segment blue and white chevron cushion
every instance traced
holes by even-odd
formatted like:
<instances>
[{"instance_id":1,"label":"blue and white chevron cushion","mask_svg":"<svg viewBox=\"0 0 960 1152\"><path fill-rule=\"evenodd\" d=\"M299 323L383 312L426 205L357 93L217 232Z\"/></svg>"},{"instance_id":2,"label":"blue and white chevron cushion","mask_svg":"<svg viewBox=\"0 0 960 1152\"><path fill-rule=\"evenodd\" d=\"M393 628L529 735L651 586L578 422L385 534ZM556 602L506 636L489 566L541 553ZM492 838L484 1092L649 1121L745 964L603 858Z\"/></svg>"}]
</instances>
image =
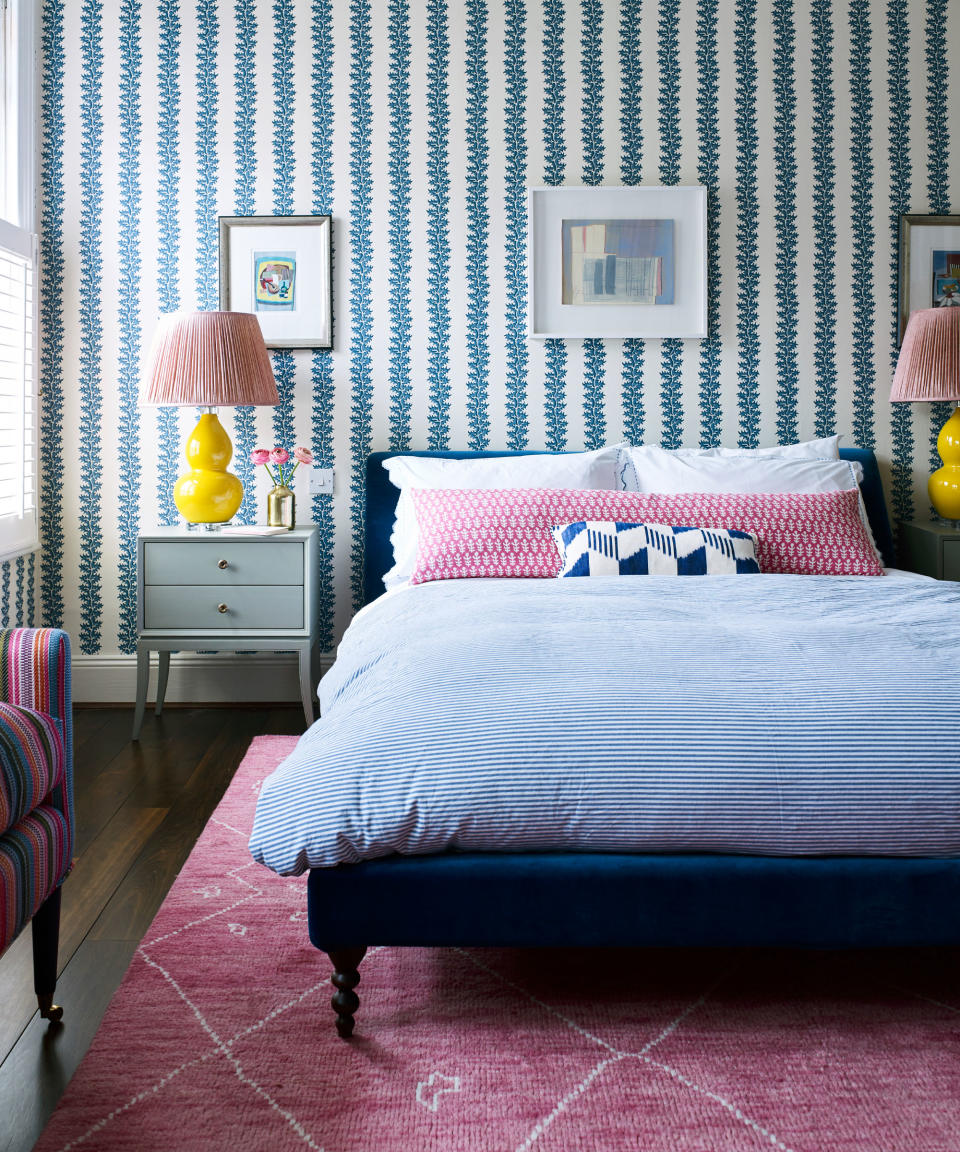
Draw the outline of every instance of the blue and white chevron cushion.
<instances>
[{"instance_id":1,"label":"blue and white chevron cushion","mask_svg":"<svg viewBox=\"0 0 960 1152\"><path fill-rule=\"evenodd\" d=\"M717 575L761 572L756 557L756 535L737 529L673 526L651 523L629 523L606 521L580 521L553 528L553 535L560 553L562 565L558 577L623 575Z\"/></svg>"}]
</instances>

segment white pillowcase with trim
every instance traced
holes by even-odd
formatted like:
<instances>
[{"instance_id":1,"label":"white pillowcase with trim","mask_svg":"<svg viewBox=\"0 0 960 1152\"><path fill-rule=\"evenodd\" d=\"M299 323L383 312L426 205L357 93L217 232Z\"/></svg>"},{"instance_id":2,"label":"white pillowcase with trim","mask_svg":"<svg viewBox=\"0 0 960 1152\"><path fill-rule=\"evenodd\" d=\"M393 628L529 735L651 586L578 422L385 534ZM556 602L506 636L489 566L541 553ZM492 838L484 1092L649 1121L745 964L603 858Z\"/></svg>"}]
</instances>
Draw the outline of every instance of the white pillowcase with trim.
<instances>
[{"instance_id":1,"label":"white pillowcase with trim","mask_svg":"<svg viewBox=\"0 0 960 1152\"><path fill-rule=\"evenodd\" d=\"M673 494L694 493L811 493L858 489L860 517L874 551L879 555L859 485L863 477L863 466L858 462L835 459L813 459L755 455L685 456L651 446L631 449L638 491Z\"/></svg>"},{"instance_id":2,"label":"white pillowcase with trim","mask_svg":"<svg viewBox=\"0 0 960 1152\"><path fill-rule=\"evenodd\" d=\"M626 458L627 444L621 444L587 452L533 454L475 459L450 459L401 455L387 459L383 463L391 481L400 491L391 539L395 564L383 577L387 590L408 582L415 566L418 543L417 519L409 492L411 488L452 489L542 488L553 489L623 489L618 473L618 463Z\"/></svg>"},{"instance_id":3,"label":"white pillowcase with trim","mask_svg":"<svg viewBox=\"0 0 960 1152\"><path fill-rule=\"evenodd\" d=\"M708 449L679 449L682 455L692 454L710 456L748 456L760 458L775 457L797 459L839 459L839 434L788 445L776 445L762 448L748 449L721 446Z\"/></svg>"},{"instance_id":4,"label":"white pillowcase with trim","mask_svg":"<svg viewBox=\"0 0 960 1152\"><path fill-rule=\"evenodd\" d=\"M675 494L686 493L812 493L857 488L863 470L856 462L834 459L810 459L769 456L681 456L658 448L632 449L637 475L638 491Z\"/></svg>"},{"instance_id":5,"label":"white pillowcase with trim","mask_svg":"<svg viewBox=\"0 0 960 1152\"><path fill-rule=\"evenodd\" d=\"M628 447L622 455L620 472L625 490L639 491L637 470L647 453L657 454L667 452L671 455L686 458L732 458L749 457L759 459L775 458L794 459L839 459L839 434L788 445L777 445L763 448L751 449L716 447L707 449L685 448L670 450L644 445Z\"/></svg>"}]
</instances>

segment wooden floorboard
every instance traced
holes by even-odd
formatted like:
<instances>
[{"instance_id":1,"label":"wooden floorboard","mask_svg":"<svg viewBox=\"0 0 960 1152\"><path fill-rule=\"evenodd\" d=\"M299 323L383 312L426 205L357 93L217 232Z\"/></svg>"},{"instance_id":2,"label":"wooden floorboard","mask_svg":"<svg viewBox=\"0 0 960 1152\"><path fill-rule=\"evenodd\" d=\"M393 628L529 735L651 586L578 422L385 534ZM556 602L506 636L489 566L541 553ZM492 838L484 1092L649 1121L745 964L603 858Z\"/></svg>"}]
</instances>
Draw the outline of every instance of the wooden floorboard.
<instances>
[{"instance_id":1,"label":"wooden floorboard","mask_svg":"<svg viewBox=\"0 0 960 1152\"><path fill-rule=\"evenodd\" d=\"M134 863L138 860L168 814L168 808L143 808L130 804L124 804L80 859L70 879L69 891L65 885L61 918L59 959L62 967L74 953L108 904L112 902Z\"/></svg>"},{"instance_id":2,"label":"wooden floorboard","mask_svg":"<svg viewBox=\"0 0 960 1152\"><path fill-rule=\"evenodd\" d=\"M36 1013L29 928L0 959L0 1152L29 1152L86 1050L138 944L254 737L261 734L300 734L304 718L297 707L269 707L170 709L160 718L147 714L139 743L131 743L132 708L80 708L75 713L75 753L76 863L64 886L57 999L65 1008L63 1026L48 1026Z\"/></svg>"},{"instance_id":3,"label":"wooden floorboard","mask_svg":"<svg viewBox=\"0 0 960 1152\"><path fill-rule=\"evenodd\" d=\"M16 1042L30 1018L36 1010L36 1002L33 992L33 978L31 932L27 929L14 941L0 960L0 1043L0 1053L7 1054Z\"/></svg>"},{"instance_id":4,"label":"wooden floorboard","mask_svg":"<svg viewBox=\"0 0 960 1152\"><path fill-rule=\"evenodd\" d=\"M162 728L152 729L146 739L136 743L130 742L128 725L124 725L126 739L104 767L76 796L77 842L81 846L100 833L105 822L127 802L132 801L144 807L170 807L210 743L223 728L224 718L197 710L184 713L173 721L163 718Z\"/></svg>"},{"instance_id":5,"label":"wooden floorboard","mask_svg":"<svg viewBox=\"0 0 960 1152\"><path fill-rule=\"evenodd\" d=\"M146 931L210 814L217 805L254 735L261 731L265 717L260 714L240 714L219 732L182 787L167 816L128 872L109 905L93 925L91 936L95 939L140 939Z\"/></svg>"},{"instance_id":6,"label":"wooden floorboard","mask_svg":"<svg viewBox=\"0 0 960 1152\"><path fill-rule=\"evenodd\" d=\"M75 748L79 748L84 742L109 722L109 711L102 708L75 707L74 712L74 738Z\"/></svg>"}]
</instances>

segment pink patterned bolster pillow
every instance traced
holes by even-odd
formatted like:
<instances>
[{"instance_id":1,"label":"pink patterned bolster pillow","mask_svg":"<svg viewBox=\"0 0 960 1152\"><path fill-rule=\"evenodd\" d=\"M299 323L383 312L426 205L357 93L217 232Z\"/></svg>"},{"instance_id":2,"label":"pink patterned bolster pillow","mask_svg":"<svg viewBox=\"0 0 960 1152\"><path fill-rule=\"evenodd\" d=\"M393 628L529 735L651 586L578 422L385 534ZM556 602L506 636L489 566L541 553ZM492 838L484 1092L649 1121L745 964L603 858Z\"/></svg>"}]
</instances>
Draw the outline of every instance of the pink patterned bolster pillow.
<instances>
[{"instance_id":1,"label":"pink patterned bolster pillow","mask_svg":"<svg viewBox=\"0 0 960 1152\"><path fill-rule=\"evenodd\" d=\"M883 568L860 519L857 489L818 493L753 494L659 494L605 490L527 489L445 490L412 489L411 493L418 523L419 549L411 583L460 578L491 577L555 578L562 563L551 532L554 526L581 520L647 521L692 527L738 528L758 536L757 556L763 573L825 574L882 576Z\"/></svg>"}]
</instances>

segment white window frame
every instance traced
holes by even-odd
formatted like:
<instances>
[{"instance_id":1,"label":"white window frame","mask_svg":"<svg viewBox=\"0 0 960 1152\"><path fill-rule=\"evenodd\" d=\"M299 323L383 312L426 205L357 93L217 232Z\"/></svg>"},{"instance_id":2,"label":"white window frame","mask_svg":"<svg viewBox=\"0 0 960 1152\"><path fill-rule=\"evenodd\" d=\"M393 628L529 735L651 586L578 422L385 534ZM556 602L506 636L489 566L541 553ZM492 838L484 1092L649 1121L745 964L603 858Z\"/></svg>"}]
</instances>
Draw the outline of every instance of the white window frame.
<instances>
[{"instance_id":1,"label":"white window frame","mask_svg":"<svg viewBox=\"0 0 960 1152\"><path fill-rule=\"evenodd\" d=\"M32 283L31 306L24 318L30 355L24 378L19 417L22 434L30 438L23 458L31 473L24 482L21 512L0 517L0 562L37 550L39 546L39 402L38 387L39 337L37 213L37 171L39 146L38 85L39 4L34 0L0 0L2 69L2 90L0 94L0 168L4 176L0 190L0 248L24 260Z\"/></svg>"}]
</instances>

